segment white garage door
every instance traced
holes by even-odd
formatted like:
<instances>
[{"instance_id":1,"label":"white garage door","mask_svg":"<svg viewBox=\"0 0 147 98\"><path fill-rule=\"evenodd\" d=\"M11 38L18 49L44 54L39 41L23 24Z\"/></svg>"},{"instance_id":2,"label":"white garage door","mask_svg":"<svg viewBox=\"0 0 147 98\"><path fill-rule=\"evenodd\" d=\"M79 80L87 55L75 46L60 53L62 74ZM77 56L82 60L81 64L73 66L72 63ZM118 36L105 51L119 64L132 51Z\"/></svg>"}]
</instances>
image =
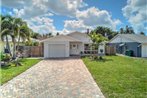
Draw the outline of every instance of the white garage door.
<instances>
[{"instance_id":1,"label":"white garage door","mask_svg":"<svg viewBox=\"0 0 147 98\"><path fill-rule=\"evenodd\" d=\"M147 45L142 45L142 57L147 57Z\"/></svg>"},{"instance_id":2,"label":"white garage door","mask_svg":"<svg viewBox=\"0 0 147 98\"><path fill-rule=\"evenodd\" d=\"M65 57L65 44L49 44L48 48L49 46L48 50L49 48L48 52L49 50L48 54L48 57L52 58L57 57Z\"/></svg>"}]
</instances>

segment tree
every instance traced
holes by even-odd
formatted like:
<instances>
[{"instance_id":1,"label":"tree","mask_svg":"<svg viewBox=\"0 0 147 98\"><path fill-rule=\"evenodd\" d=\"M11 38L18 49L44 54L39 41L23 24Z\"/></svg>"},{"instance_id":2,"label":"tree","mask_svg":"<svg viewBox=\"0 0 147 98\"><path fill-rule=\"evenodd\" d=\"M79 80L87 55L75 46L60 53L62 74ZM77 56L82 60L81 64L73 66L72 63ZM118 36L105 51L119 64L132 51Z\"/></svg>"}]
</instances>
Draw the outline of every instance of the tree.
<instances>
[{"instance_id":1,"label":"tree","mask_svg":"<svg viewBox=\"0 0 147 98\"><path fill-rule=\"evenodd\" d=\"M93 30L89 35L91 39L93 42L92 47L96 48L96 46L97 48L99 44L104 41L108 40L108 39L100 34L96 34L95 30L94 32ZM96 56L92 55L92 58L95 59L95 57ZM100 59L102 59L102 56L100 56Z\"/></svg>"},{"instance_id":2,"label":"tree","mask_svg":"<svg viewBox=\"0 0 147 98\"><path fill-rule=\"evenodd\" d=\"M111 30L110 28L106 27L98 26L97 28L92 31L93 32L97 33L95 34L100 34L104 37L108 37L106 38L111 39L118 33L116 32Z\"/></svg>"},{"instance_id":3,"label":"tree","mask_svg":"<svg viewBox=\"0 0 147 98\"><path fill-rule=\"evenodd\" d=\"M11 35L12 40L13 44L13 55L12 55L15 60L16 57L16 41L17 43L16 39L19 35L19 29L22 24L22 20L20 18L16 18L12 17L12 20L10 22L12 30Z\"/></svg>"},{"instance_id":4,"label":"tree","mask_svg":"<svg viewBox=\"0 0 147 98\"><path fill-rule=\"evenodd\" d=\"M59 33L58 31L56 35L57 35L58 37Z\"/></svg>"},{"instance_id":5,"label":"tree","mask_svg":"<svg viewBox=\"0 0 147 98\"><path fill-rule=\"evenodd\" d=\"M135 33L132 27L129 27L127 24L124 30L124 28L120 28L120 34L134 34Z\"/></svg>"},{"instance_id":6,"label":"tree","mask_svg":"<svg viewBox=\"0 0 147 98\"><path fill-rule=\"evenodd\" d=\"M122 28L120 28L120 34L124 34L124 29Z\"/></svg>"},{"instance_id":7,"label":"tree","mask_svg":"<svg viewBox=\"0 0 147 98\"><path fill-rule=\"evenodd\" d=\"M8 39L8 36L11 37L13 44L13 55L12 53L13 58L16 58L16 46L17 40L16 40L18 37L18 45L19 47L20 38L26 39L25 38L29 39L30 38L30 34L29 29L27 26L27 23L22 20L21 18L17 18L10 16L1 16L1 23L0 21L1 25L1 38L3 41L5 37L6 39L6 49L8 49L11 55L11 53ZM28 31L25 30L27 32L24 32L24 26L25 24L25 28L26 27Z\"/></svg>"},{"instance_id":8,"label":"tree","mask_svg":"<svg viewBox=\"0 0 147 98\"><path fill-rule=\"evenodd\" d=\"M7 40L9 40L8 37L9 36L11 35L11 27L10 20L13 18L10 16L2 16L1 14L1 22L0 20L1 28L1 33L0 31L1 35L0 33L1 39L3 42L5 38L6 40L6 48L12 57L12 55L10 49L9 41Z\"/></svg>"},{"instance_id":9,"label":"tree","mask_svg":"<svg viewBox=\"0 0 147 98\"><path fill-rule=\"evenodd\" d=\"M49 38L54 36L52 34L51 32L47 35L49 35Z\"/></svg>"},{"instance_id":10,"label":"tree","mask_svg":"<svg viewBox=\"0 0 147 98\"><path fill-rule=\"evenodd\" d=\"M132 27L129 27L129 34L134 34L135 33Z\"/></svg>"},{"instance_id":11,"label":"tree","mask_svg":"<svg viewBox=\"0 0 147 98\"><path fill-rule=\"evenodd\" d=\"M128 25L126 25L125 32L125 34L129 34L130 32Z\"/></svg>"},{"instance_id":12,"label":"tree","mask_svg":"<svg viewBox=\"0 0 147 98\"><path fill-rule=\"evenodd\" d=\"M144 32L140 32L141 35L145 35L145 33Z\"/></svg>"},{"instance_id":13,"label":"tree","mask_svg":"<svg viewBox=\"0 0 147 98\"><path fill-rule=\"evenodd\" d=\"M96 34L95 32L91 32L90 35L89 35L94 44L98 44L102 42L103 41L107 40L108 39L100 34Z\"/></svg>"},{"instance_id":14,"label":"tree","mask_svg":"<svg viewBox=\"0 0 147 98\"><path fill-rule=\"evenodd\" d=\"M30 33L31 31L26 24L23 24L19 29L19 30L18 42L16 43L18 43L17 46L18 47L17 50L18 52L20 40L21 38L24 43L26 40L30 41Z\"/></svg>"},{"instance_id":15,"label":"tree","mask_svg":"<svg viewBox=\"0 0 147 98\"><path fill-rule=\"evenodd\" d=\"M36 32L34 32L32 31L31 37L37 39L40 37L42 36L38 33Z\"/></svg>"}]
</instances>

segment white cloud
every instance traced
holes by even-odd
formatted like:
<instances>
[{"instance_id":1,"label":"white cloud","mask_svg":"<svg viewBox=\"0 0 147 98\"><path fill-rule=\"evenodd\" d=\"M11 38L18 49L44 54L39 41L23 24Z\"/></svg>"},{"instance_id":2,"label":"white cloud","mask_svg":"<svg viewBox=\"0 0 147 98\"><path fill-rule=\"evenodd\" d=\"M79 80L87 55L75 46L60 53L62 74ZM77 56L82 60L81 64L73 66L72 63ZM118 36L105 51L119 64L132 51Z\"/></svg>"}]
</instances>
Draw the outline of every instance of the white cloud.
<instances>
[{"instance_id":1,"label":"white cloud","mask_svg":"<svg viewBox=\"0 0 147 98\"><path fill-rule=\"evenodd\" d=\"M96 27L97 26L103 26L110 27L112 29L116 29L116 26L121 23L120 20L116 19L112 19L110 14L105 10L100 10L94 7L90 7L92 8L88 8L87 10L82 11L78 11L76 14L76 16L77 20L65 20L64 23L64 27L63 32L68 33L74 31L79 31L84 32L88 29L92 29Z\"/></svg>"},{"instance_id":2,"label":"white cloud","mask_svg":"<svg viewBox=\"0 0 147 98\"><path fill-rule=\"evenodd\" d=\"M6 6L12 8L22 8L23 6L21 5L27 5L25 3L26 3L30 4L30 0L25 0L25 1L24 3L24 0L10 0L12 1L8 0L3 0L2 2L1 0L2 6Z\"/></svg>"},{"instance_id":3,"label":"white cloud","mask_svg":"<svg viewBox=\"0 0 147 98\"><path fill-rule=\"evenodd\" d=\"M64 29L61 31L64 33L69 33L75 31L86 32L87 29L93 29L93 27L84 25L83 21L77 20L65 20L64 23Z\"/></svg>"},{"instance_id":4,"label":"white cloud","mask_svg":"<svg viewBox=\"0 0 147 98\"><path fill-rule=\"evenodd\" d=\"M147 7L147 1L145 0L128 0L127 3L127 5L122 9L123 13L123 14L128 20L133 27L134 27L135 31L139 32L142 31L146 31L147 29L146 30L147 26L144 24L147 24L147 13L145 12Z\"/></svg>"},{"instance_id":5,"label":"white cloud","mask_svg":"<svg viewBox=\"0 0 147 98\"><path fill-rule=\"evenodd\" d=\"M36 17L29 19L26 20L30 28L34 30L33 31L45 34L46 33L52 32L53 34L56 30L56 29L53 23L53 20L47 17L36 16Z\"/></svg>"},{"instance_id":6,"label":"white cloud","mask_svg":"<svg viewBox=\"0 0 147 98\"><path fill-rule=\"evenodd\" d=\"M84 30L87 28L88 28L88 27L84 25L82 21L72 20L67 20L65 21L64 22L64 28L71 30L75 30L79 31Z\"/></svg>"},{"instance_id":7,"label":"white cloud","mask_svg":"<svg viewBox=\"0 0 147 98\"><path fill-rule=\"evenodd\" d=\"M4 0L2 3L2 6L5 6L16 9L17 9L19 13L20 11L21 13L22 9L24 14L18 14L22 16L20 17L28 18L44 14L47 12L51 12L56 14L68 16L75 16L78 9L82 7L87 6L87 4L82 1L84 0L16 0L12 1L8 0Z\"/></svg>"},{"instance_id":8,"label":"white cloud","mask_svg":"<svg viewBox=\"0 0 147 98\"><path fill-rule=\"evenodd\" d=\"M53 24L53 19L48 18L49 16L53 16L52 12L53 13L59 15L71 16L75 17L77 12L79 9L80 8L87 6L87 4L82 1L84 0L19 0L12 2L14 1L5 0L4 2L3 0L2 6L5 6L13 9L13 14L14 12L15 16L20 17L26 20L31 28L35 31L37 32L46 33L51 32L55 32L57 31L54 25ZM80 27L76 29L79 30L79 28L83 28L85 27ZM65 26L67 23L68 25L70 24L66 22ZM69 29L69 26L68 27ZM65 32L65 29L64 30Z\"/></svg>"},{"instance_id":9,"label":"white cloud","mask_svg":"<svg viewBox=\"0 0 147 98\"><path fill-rule=\"evenodd\" d=\"M78 11L76 16L78 19L79 20L83 21L84 24L88 26L104 26L109 27L113 29L116 29L116 25L120 24L121 23L120 20L116 19L115 20L113 19L112 18L110 14L109 15L108 11L104 10L100 10L94 7L90 7L92 8L88 8L87 10L82 11Z\"/></svg>"},{"instance_id":10,"label":"white cloud","mask_svg":"<svg viewBox=\"0 0 147 98\"><path fill-rule=\"evenodd\" d=\"M13 11L15 15L15 16L20 17L24 15L25 13L24 14L24 9L20 9L20 10L14 8Z\"/></svg>"},{"instance_id":11,"label":"white cloud","mask_svg":"<svg viewBox=\"0 0 147 98\"><path fill-rule=\"evenodd\" d=\"M115 29L117 25L121 23L120 20L116 19L112 19L111 15L105 10L99 10L98 8L92 7L87 9L87 10L82 11L78 10L83 7L88 6L83 0L16 0L12 1L8 0L4 0L2 4L2 6L13 8L13 13L14 11L15 16L20 17L26 20L30 26L34 31L43 33L54 32L52 31L56 32L57 31L53 23L53 19L52 19L48 16L53 16L53 14L59 15L63 15L76 18L77 19L71 20L66 20L64 23L64 27L62 31L64 32L77 31L86 31L87 28L91 29L97 26L105 26Z\"/></svg>"}]
</instances>

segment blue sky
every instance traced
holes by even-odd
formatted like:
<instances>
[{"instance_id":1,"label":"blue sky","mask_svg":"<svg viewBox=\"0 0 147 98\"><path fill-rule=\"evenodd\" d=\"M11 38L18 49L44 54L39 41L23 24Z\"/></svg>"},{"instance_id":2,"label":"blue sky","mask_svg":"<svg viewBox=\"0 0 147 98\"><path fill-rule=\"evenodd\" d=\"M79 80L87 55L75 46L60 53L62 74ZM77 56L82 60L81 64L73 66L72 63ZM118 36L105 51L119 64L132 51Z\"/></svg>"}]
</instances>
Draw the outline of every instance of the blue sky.
<instances>
[{"instance_id":1,"label":"blue sky","mask_svg":"<svg viewBox=\"0 0 147 98\"><path fill-rule=\"evenodd\" d=\"M28 24L35 32L44 33L52 32L55 34L56 32L65 33L69 33L74 31L78 31L85 32L88 28L92 30L93 29L98 26L105 26L117 31L122 27L124 27L128 25L133 27L136 33L140 32L141 31L145 32L147 35L147 13L143 12L147 9L147 4L146 0L13 0L2 0L1 11L2 14L9 14L14 16L23 18Z\"/></svg>"}]
</instances>

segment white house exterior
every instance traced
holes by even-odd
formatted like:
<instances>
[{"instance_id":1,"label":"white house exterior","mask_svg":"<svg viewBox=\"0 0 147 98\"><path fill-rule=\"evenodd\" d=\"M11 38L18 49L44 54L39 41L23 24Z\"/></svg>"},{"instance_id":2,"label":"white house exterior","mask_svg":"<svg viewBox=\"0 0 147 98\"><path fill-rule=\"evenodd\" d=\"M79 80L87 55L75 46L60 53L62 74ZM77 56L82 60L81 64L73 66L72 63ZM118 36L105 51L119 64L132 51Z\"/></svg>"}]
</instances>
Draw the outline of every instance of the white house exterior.
<instances>
[{"instance_id":1,"label":"white house exterior","mask_svg":"<svg viewBox=\"0 0 147 98\"><path fill-rule=\"evenodd\" d=\"M42 41L44 44L44 58L49 58L64 57L68 57L72 55L80 55L81 51L84 51L85 49L85 45L88 45L92 43L91 39L90 38L87 34L83 33L76 32L72 33L71 33L67 35L60 35L50 38L46 39Z\"/></svg>"},{"instance_id":2,"label":"white house exterior","mask_svg":"<svg viewBox=\"0 0 147 98\"><path fill-rule=\"evenodd\" d=\"M132 50L134 52L134 56L137 57L147 57L147 36L135 34L119 34L117 35L109 42L110 44L115 46L117 50L116 51L121 54L125 54L125 51L128 50Z\"/></svg>"}]
</instances>

